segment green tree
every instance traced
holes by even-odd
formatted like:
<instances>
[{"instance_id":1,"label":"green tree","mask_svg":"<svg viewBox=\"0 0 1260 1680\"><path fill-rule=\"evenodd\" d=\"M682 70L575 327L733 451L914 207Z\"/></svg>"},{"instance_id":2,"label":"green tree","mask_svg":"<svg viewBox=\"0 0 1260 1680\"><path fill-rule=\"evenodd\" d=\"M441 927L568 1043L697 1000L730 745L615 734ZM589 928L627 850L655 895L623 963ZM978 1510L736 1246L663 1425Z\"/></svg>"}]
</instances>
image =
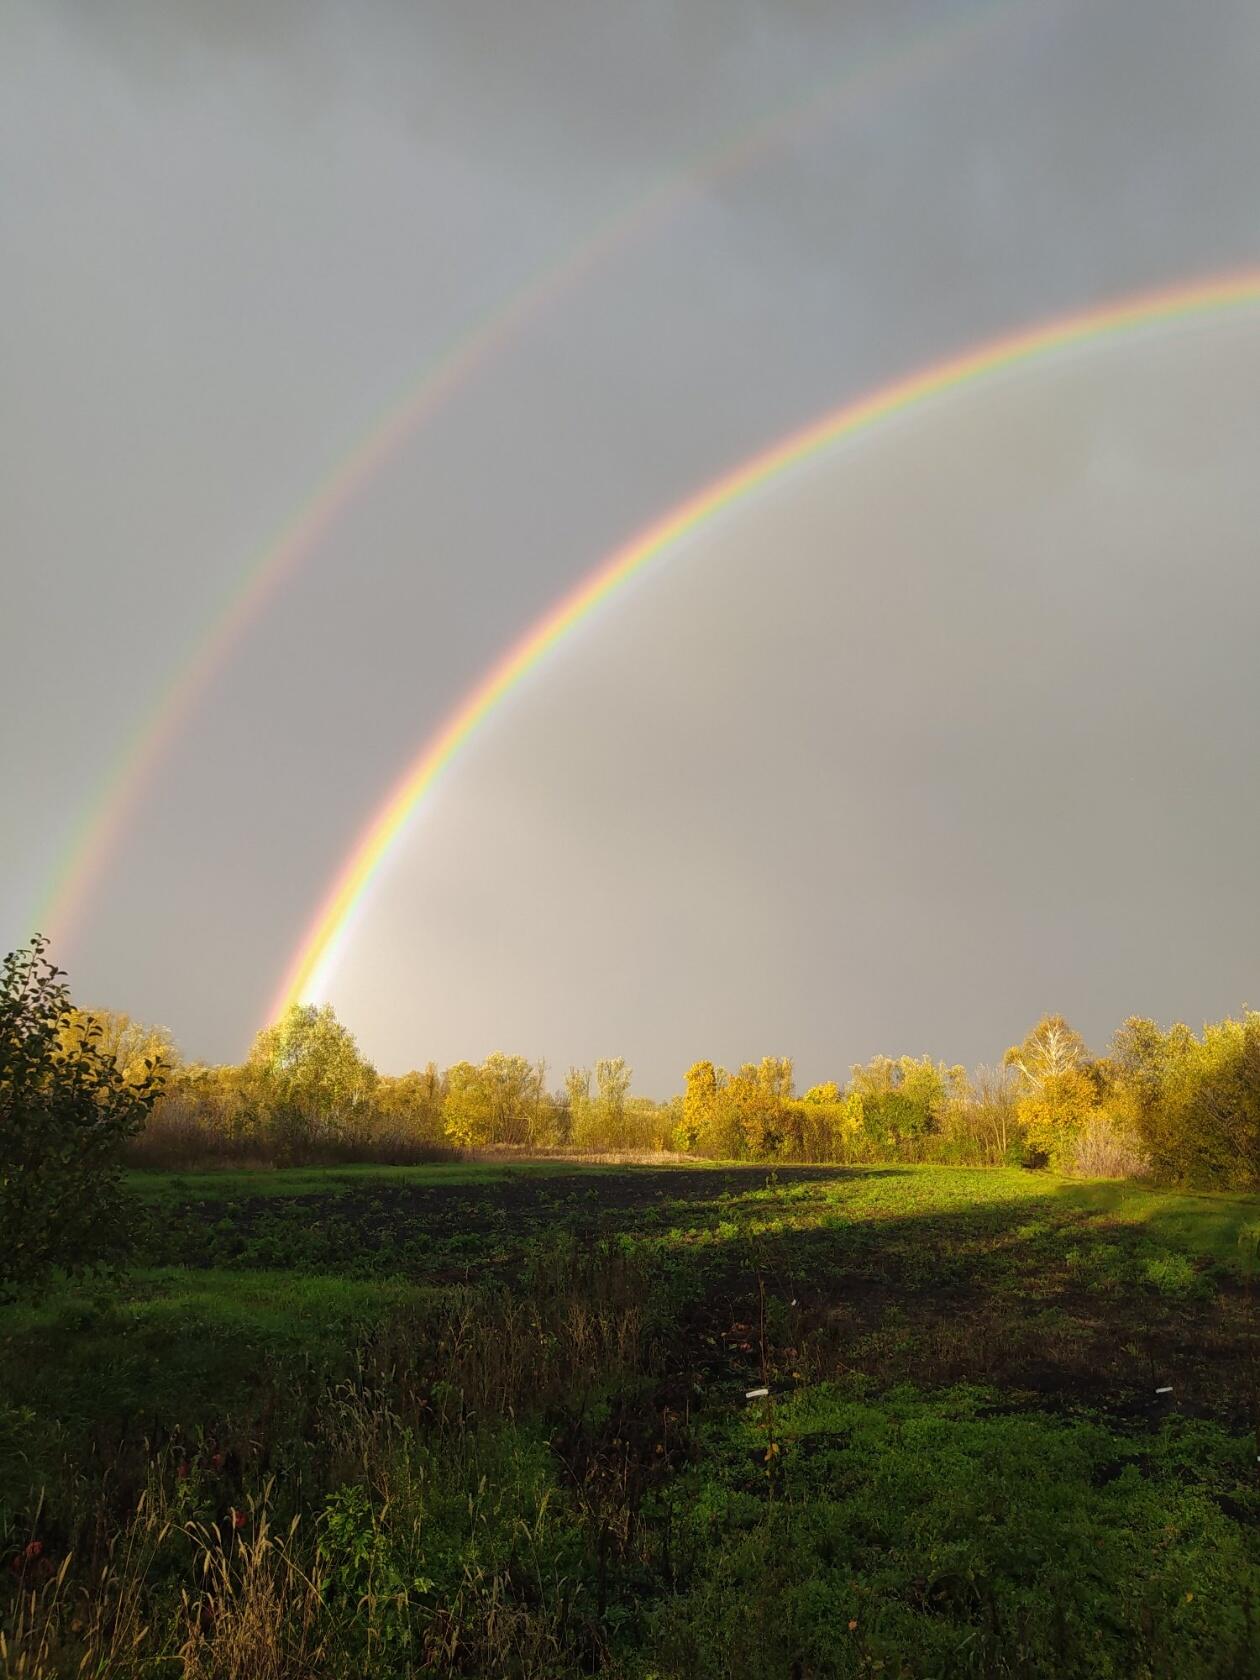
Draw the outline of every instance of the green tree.
<instances>
[{"instance_id":1,"label":"green tree","mask_svg":"<svg viewBox=\"0 0 1260 1680\"><path fill-rule=\"evenodd\" d=\"M7 956L0 972L0 1231L0 1289L10 1293L35 1285L55 1267L75 1272L124 1253L130 1222L121 1186L120 1152L124 1143L142 1129L160 1089L163 1069L159 1061L129 1080L111 1054L101 1048L99 1030L91 1023L65 1037L74 1010L60 972L46 957L47 942L37 937L25 948Z\"/></svg>"},{"instance_id":2,"label":"green tree","mask_svg":"<svg viewBox=\"0 0 1260 1680\"><path fill-rule=\"evenodd\" d=\"M1180 1022L1164 1033L1151 1021L1132 1017L1115 1035L1110 1063L1113 1075L1112 1106L1123 1129L1135 1140L1157 1177L1191 1184L1253 1187L1260 1184L1260 1013L1249 1011L1240 1018L1205 1024L1200 1037Z\"/></svg>"},{"instance_id":3,"label":"green tree","mask_svg":"<svg viewBox=\"0 0 1260 1680\"><path fill-rule=\"evenodd\" d=\"M958 1071L933 1062L930 1057L918 1058L907 1056L896 1059L881 1055L864 1064L854 1065L844 1108L849 1127L881 1145L902 1149L942 1129L956 1088Z\"/></svg>"}]
</instances>

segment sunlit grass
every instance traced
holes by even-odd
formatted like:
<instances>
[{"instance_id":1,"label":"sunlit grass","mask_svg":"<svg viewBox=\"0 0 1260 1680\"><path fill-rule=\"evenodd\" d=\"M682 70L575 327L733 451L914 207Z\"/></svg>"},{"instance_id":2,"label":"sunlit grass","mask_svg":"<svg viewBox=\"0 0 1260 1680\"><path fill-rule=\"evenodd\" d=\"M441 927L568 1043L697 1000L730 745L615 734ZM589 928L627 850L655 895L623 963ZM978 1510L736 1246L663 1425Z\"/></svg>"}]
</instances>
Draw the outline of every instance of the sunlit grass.
<instances>
[{"instance_id":1,"label":"sunlit grass","mask_svg":"<svg viewBox=\"0 0 1260 1680\"><path fill-rule=\"evenodd\" d=\"M620 1168L550 1161L135 1175L143 1265L126 1277L56 1283L39 1302L0 1309L0 1562L40 1592L0 1609L14 1639L64 1641L72 1673L83 1629L123 1625L83 1572L103 1557L143 1639L144 1662L104 1668L119 1679L288 1671L286 1649L338 1679L480 1672L559 1680L597 1671L625 1680L815 1675L1154 1674L1203 1679L1260 1661L1247 1605L1260 1588L1248 1541L1257 1517L1249 1418L1258 1336L1237 1268L1260 1201L1000 1169L906 1166L781 1169L705 1165Z\"/></svg>"}]
</instances>

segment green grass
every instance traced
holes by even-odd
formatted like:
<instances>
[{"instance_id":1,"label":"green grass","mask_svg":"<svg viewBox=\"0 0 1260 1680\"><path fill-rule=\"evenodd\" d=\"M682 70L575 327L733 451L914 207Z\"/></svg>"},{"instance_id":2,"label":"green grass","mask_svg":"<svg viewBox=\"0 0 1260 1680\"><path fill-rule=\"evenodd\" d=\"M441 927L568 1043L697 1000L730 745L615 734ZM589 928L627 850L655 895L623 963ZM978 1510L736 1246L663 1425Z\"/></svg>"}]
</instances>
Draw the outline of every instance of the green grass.
<instances>
[{"instance_id":1,"label":"green grass","mask_svg":"<svg viewBox=\"0 0 1260 1680\"><path fill-rule=\"evenodd\" d=\"M1239 1241L1260 1219L1257 1198L1189 1194L1003 1170L903 1166L772 1171L724 1166L611 1168L548 1162L136 1176L141 1264L126 1280L61 1283L39 1302L0 1311L0 1564L38 1535L48 1555L100 1560L101 1539L147 1499L219 1529L229 1508L266 1508L279 1527L296 1518L308 1574L318 1536L330 1582L315 1617L334 1639L318 1670L339 1676L433 1672L706 1680L706 1676L1082 1676L1205 1680L1260 1671L1255 1411L1260 1340ZM153 1568L155 1629L196 1589L189 1554L168 1548ZM120 1680L179 1671L118 1669Z\"/></svg>"},{"instance_id":2,"label":"green grass","mask_svg":"<svg viewBox=\"0 0 1260 1680\"><path fill-rule=\"evenodd\" d=\"M347 1372L360 1339L384 1319L423 1300L424 1292L402 1283L271 1272L242 1273L153 1268L134 1273L123 1289L91 1284L63 1285L34 1305L9 1308L0 1321L0 1520L29 1504L32 1484L52 1488L65 1481L68 1468L99 1465L199 1431L251 1429L264 1411L292 1414L299 1391Z\"/></svg>"},{"instance_id":3,"label":"green grass","mask_svg":"<svg viewBox=\"0 0 1260 1680\"><path fill-rule=\"evenodd\" d=\"M1093 1181L1082 1184L1064 1181L1057 1192L1064 1200L1104 1221L1143 1226L1154 1240L1193 1254L1210 1256L1225 1265L1239 1266L1242 1234L1260 1221L1260 1198L1236 1194L1158 1190L1114 1181Z\"/></svg>"},{"instance_id":4,"label":"green grass","mask_svg":"<svg viewBox=\"0 0 1260 1680\"><path fill-rule=\"evenodd\" d=\"M246 1196L334 1195L341 1189L376 1183L402 1185L486 1184L515 1177L533 1178L586 1170L580 1163L538 1161L534 1162L438 1162L411 1166L349 1165L333 1168L316 1167L230 1168L193 1172L174 1172L134 1169L124 1175L128 1190L144 1199L178 1201L194 1195L200 1202Z\"/></svg>"},{"instance_id":5,"label":"green grass","mask_svg":"<svg viewBox=\"0 0 1260 1680\"><path fill-rule=\"evenodd\" d=\"M1116 1181L1078 1181L1025 1170L902 1165L838 1168L834 1198L854 1217L931 1213L1003 1203L1060 1200L1075 1210L1121 1224L1145 1226L1161 1242L1229 1264L1237 1263L1240 1233L1260 1220L1260 1198L1234 1194L1163 1190ZM616 1167L550 1160L529 1162L456 1162L397 1167L371 1165L322 1168L231 1169L196 1173L134 1171L126 1175L127 1187L144 1202L178 1206L267 1197L279 1199L316 1197L333 1202L345 1192L489 1186L538 1180L602 1180L690 1174L700 1180L725 1172L748 1184L747 1197L771 1176L790 1186L792 1170L727 1163Z\"/></svg>"},{"instance_id":6,"label":"green grass","mask_svg":"<svg viewBox=\"0 0 1260 1680\"><path fill-rule=\"evenodd\" d=\"M676 1478L660 1498L672 1535L676 1592L655 1611L655 1644L670 1656L667 1671L701 1677L895 1673L1111 1676L1161 1672L1193 1678L1226 1674L1246 1642L1258 1576L1247 1527L1260 1519L1253 1464L1244 1445L1213 1427L1176 1421L1155 1440L1123 1439L1096 1423L994 1415L992 1397L966 1389L925 1397L900 1389L873 1405L818 1384L767 1414L760 1405L713 1419L704 1432L702 1464ZM1246 1519L1244 1526L1221 1513L1221 1498Z\"/></svg>"}]
</instances>

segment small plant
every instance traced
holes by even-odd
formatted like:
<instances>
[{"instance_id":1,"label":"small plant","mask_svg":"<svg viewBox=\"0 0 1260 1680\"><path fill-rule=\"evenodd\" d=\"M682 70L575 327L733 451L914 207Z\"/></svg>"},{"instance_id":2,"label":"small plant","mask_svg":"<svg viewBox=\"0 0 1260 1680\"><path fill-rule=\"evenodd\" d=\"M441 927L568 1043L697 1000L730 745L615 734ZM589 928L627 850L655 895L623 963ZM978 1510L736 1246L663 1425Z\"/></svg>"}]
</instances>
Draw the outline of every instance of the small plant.
<instances>
[{"instance_id":1,"label":"small plant","mask_svg":"<svg viewBox=\"0 0 1260 1680\"><path fill-rule=\"evenodd\" d=\"M341 1604L359 1628L368 1647L397 1649L409 1645L412 1633L407 1613L410 1594L430 1592L434 1582L420 1575L408 1579L387 1529L388 1508L374 1509L368 1490L360 1484L348 1484L329 1493L322 1512L316 1553L323 1570L325 1601Z\"/></svg>"},{"instance_id":2,"label":"small plant","mask_svg":"<svg viewBox=\"0 0 1260 1680\"><path fill-rule=\"evenodd\" d=\"M1162 1295L1171 1298L1192 1298L1210 1293L1210 1284L1195 1268L1184 1254L1165 1253L1146 1260L1143 1270L1147 1281Z\"/></svg>"}]
</instances>

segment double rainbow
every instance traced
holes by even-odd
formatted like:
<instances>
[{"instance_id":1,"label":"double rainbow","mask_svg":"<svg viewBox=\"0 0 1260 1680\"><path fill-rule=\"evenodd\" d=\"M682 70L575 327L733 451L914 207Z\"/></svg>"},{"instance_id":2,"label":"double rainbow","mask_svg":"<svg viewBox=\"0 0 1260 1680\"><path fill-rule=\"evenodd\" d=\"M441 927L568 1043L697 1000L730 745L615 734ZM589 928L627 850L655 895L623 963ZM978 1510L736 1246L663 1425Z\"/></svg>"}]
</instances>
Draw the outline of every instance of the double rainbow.
<instances>
[{"instance_id":1,"label":"double rainbow","mask_svg":"<svg viewBox=\"0 0 1260 1680\"><path fill-rule=\"evenodd\" d=\"M895 381L830 412L716 480L613 552L512 646L423 747L389 791L342 866L303 937L272 1004L269 1020L293 1003L321 997L362 912L367 896L422 801L486 719L545 657L637 575L707 523L797 466L935 399L1061 353L1200 316L1219 314L1260 305L1260 267L1128 297L1007 335Z\"/></svg>"},{"instance_id":2,"label":"double rainbow","mask_svg":"<svg viewBox=\"0 0 1260 1680\"><path fill-rule=\"evenodd\" d=\"M80 919L84 907L159 768L241 641L350 505L415 435L515 343L531 324L717 183L821 124L883 98L941 69L1009 24L1038 13L1034 0L975 0L939 24L915 30L888 48L858 58L788 109L772 111L692 157L614 214L474 325L402 392L254 557L220 612L181 663L138 728L105 772L85 813L58 857L34 924L50 935L56 948Z\"/></svg>"}]
</instances>

